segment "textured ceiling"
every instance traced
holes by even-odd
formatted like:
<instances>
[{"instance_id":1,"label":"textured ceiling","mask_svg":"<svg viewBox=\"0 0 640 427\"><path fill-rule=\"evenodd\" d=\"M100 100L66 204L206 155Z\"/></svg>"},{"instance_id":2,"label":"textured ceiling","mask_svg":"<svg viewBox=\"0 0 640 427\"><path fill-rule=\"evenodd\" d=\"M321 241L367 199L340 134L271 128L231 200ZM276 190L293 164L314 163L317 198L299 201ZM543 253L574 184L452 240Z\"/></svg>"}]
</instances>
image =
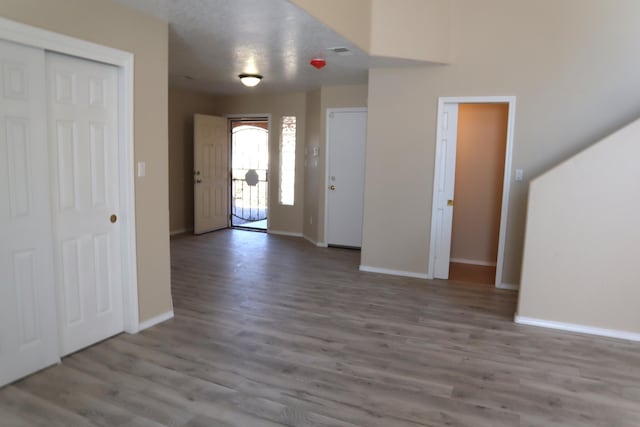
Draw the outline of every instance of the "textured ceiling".
<instances>
[{"instance_id":1,"label":"textured ceiling","mask_svg":"<svg viewBox=\"0 0 640 427\"><path fill-rule=\"evenodd\" d=\"M115 0L120 3L170 22L170 84L177 87L219 94L307 90L330 84L348 84L365 83L372 60L369 56L297 7L285 0ZM241 86L237 77L241 73L258 73L264 76L263 82L256 88L248 89ZM325 58L328 64L326 68L317 71L308 64L316 55ZM326 49L333 47L348 47L352 56L341 56Z\"/></svg>"}]
</instances>

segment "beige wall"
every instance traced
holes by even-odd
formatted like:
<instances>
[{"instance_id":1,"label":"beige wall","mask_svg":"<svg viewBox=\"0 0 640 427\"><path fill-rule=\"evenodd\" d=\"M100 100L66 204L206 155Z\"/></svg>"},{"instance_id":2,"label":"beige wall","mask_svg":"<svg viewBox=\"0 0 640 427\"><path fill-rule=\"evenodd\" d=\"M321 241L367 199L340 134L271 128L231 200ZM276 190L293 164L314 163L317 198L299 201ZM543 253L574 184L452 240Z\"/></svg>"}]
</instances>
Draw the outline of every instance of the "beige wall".
<instances>
[{"instance_id":1,"label":"beige wall","mask_svg":"<svg viewBox=\"0 0 640 427\"><path fill-rule=\"evenodd\" d=\"M198 113L203 114L215 115L219 109L217 98L210 95L175 89L169 89L169 191L170 213L170 232L181 232L193 229L194 204L193 193L193 116Z\"/></svg>"},{"instance_id":2,"label":"beige wall","mask_svg":"<svg viewBox=\"0 0 640 427\"><path fill-rule=\"evenodd\" d=\"M635 17L640 16L640 3L632 0L616 0L605 2L597 0L530 1L494 0L452 0L451 18L453 58L452 65L404 69L373 69L369 77L369 110L362 264L375 267L427 274L431 218L437 106L438 96L517 95L513 168L524 168L525 180L511 185L503 279L505 283L519 284L522 255L528 180L546 170L640 115L640 93L637 89L640 63L637 47L640 42L640 28Z\"/></svg>"},{"instance_id":3,"label":"beige wall","mask_svg":"<svg viewBox=\"0 0 640 427\"><path fill-rule=\"evenodd\" d=\"M290 0L295 4L372 56L397 58L444 63L450 61L450 25L449 18L450 0L326 0L322 1L306 0Z\"/></svg>"},{"instance_id":4,"label":"beige wall","mask_svg":"<svg viewBox=\"0 0 640 427\"><path fill-rule=\"evenodd\" d=\"M306 96L305 92L263 95L223 96L218 98L219 106L218 110L220 115L234 114L271 114L270 150L269 197L269 231L302 234L303 230L302 218L304 210L304 151ZM282 116L297 116L296 169L295 202L294 206L283 206L279 204L279 147L281 131Z\"/></svg>"},{"instance_id":5,"label":"beige wall","mask_svg":"<svg viewBox=\"0 0 640 427\"><path fill-rule=\"evenodd\" d=\"M140 319L145 320L164 313L171 309L169 239L167 106L168 42L168 25L108 1L98 0L3 0L0 4L0 16L27 24L107 46L131 52L135 55L134 123L135 135L135 161L147 161L147 177L136 179L136 214L138 277Z\"/></svg>"},{"instance_id":6,"label":"beige wall","mask_svg":"<svg viewBox=\"0 0 640 427\"><path fill-rule=\"evenodd\" d=\"M460 104L458 114L458 128L456 150L456 163L452 236L451 245L451 256L452 262L459 259L496 265L497 257L504 176L504 168L508 119L508 104Z\"/></svg>"},{"instance_id":7,"label":"beige wall","mask_svg":"<svg viewBox=\"0 0 640 427\"><path fill-rule=\"evenodd\" d=\"M305 196L305 235L311 240L318 243L324 243L325 198L326 148L326 112L328 108L346 108L367 107L367 85L324 86L320 89L319 98L319 106L311 105L315 112L319 111L319 123L314 121L313 136L318 136L307 143L307 153L306 188L308 192ZM316 163L311 155L314 146L318 147L319 153ZM311 93L311 104L318 101L317 93Z\"/></svg>"},{"instance_id":8,"label":"beige wall","mask_svg":"<svg viewBox=\"0 0 640 427\"><path fill-rule=\"evenodd\" d=\"M291 0L291 2L304 10L348 40L352 42L361 49L367 52L370 50L371 26L371 16L372 0L325 0L321 1L313 0Z\"/></svg>"},{"instance_id":9,"label":"beige wall","mask_svg":"<svg viewBox=\"0 0 640 427\"><path fill-rule=\"evenodd\" d=\"M318 223L321 183L324 176L319 167L320 160L319 156L313 156L313 147L320 147L322 139L321 138L322 131L321 126L321 89L307 93L306 110L306 136L305 159L305 187L304 200L305 206L303 220L303 232L305 237L313 242L319 242L324 239L319 235Z\"/></svg>"},{"instance_id":10,"label":"beige wall","mask_svg":"<svg viewBox=\"0 0 640 427\"><path fill-rule=\"evenodd\" d=\"M530 185L525 250L518 314L525 317L631 332L640 333L640 311L637 306L640 299L640 269L638 245L640 234L638 223L640 208L640 142L640 120L534 180Z\"/></svg>"},{"instance_id":11,"label":"beige wall","mask_svg":"<svg viewBox=\"0 0 640 427\"><path fill-rule=\"evenodd\" d=\"M370 52L373 56L392 57L441 63L447 63L450 59L450 8L451 2L447 0L372 0Z\"/></svg>"}]
</instances>

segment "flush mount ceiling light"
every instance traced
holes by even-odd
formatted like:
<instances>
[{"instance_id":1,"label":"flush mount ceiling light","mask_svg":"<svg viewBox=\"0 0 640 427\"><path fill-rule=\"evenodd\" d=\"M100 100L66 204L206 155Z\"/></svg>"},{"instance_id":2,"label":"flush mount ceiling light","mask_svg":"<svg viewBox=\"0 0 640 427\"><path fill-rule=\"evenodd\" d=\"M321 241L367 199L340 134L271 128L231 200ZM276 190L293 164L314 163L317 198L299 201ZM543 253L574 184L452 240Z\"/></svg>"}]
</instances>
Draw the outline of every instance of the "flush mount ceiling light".
<instances>
[{"instance_id":1,"label":"flush mount ceiling light","mask_svg":"<svg viewBox=\"0 0 640 427\"><path fill-rule=\"evenodd\" d=\"M241 74L237 77L239 77L242 84L248 87L253 87L258 85L262 79L263 77L262 75L254 74Z\"/></svg>"}]
</instances>

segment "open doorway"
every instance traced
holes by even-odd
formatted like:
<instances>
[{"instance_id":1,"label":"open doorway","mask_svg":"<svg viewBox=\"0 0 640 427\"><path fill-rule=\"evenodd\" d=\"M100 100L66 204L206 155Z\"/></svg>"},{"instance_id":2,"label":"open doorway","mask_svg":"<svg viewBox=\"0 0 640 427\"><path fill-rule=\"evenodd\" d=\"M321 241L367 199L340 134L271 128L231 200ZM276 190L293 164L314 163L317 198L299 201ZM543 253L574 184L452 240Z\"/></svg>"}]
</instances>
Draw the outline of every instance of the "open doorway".
<instances>
[{"instance_id":1,"label":"open doorway","mask_svg":"<svg viewBox=\"0 0 640 427\"><path fill-rule=\"evenodd\" d=\"M488 284L494 283L496 287L509 288L502 280L509 194L515 111L515 97L457 97L439 99L437 138L429 267L429 275L435 278Z\"/></svg>"},{"instance_id":2,"label":"open doorway","mask_svg":"<svg viewBox=\"0 0 640 427\"><path fill-rule=\"evenodd\" d=\"M231 141L231 202L231 226L241 228L263 231L268 230L268 200L269 152L269 120L265 117L246 119L230 119Z\"/></svg>"},{"instance_id":3,"label":"open doorway","mask_svg":"<svg viewBox=\"0 0 640 427\"><path fill-rule=\"evenodd\" d=\"M449 279L454 281L490 285L495 283L504 174L509 106L505 103L479 103L477 104L459 104L456 152L455 182L454 186L455 202L453 218L449 272Z\"/></svg>"}]
</instances>

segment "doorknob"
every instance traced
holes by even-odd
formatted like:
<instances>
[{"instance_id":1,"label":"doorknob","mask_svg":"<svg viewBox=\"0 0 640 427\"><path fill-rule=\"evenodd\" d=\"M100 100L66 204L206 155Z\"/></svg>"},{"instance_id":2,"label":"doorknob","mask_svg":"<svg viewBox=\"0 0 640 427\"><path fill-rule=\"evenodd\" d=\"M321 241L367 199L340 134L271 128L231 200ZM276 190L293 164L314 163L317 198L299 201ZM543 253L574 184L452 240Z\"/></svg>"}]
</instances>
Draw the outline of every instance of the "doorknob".
<instances>
[{"instance_id":1,"label":"doorknob","mask_svg":"<svg viewBox=\"0 0 640 427\"><path fill-rule=\"evenodd\" d=\"M335 190L336 189L335 185L331 185L329 188L331 189L329 190Z\"/></svg>"},{"instance_id":2,"label":"doorknob","mask_svg":"<svg viewBox=\"0 0 640 427\"><path fill-rule=\"evenodd\" d=\"M450 207L454 206L454 200L449 199L447 202L447 206L451 206Z\"/></svg>"},{"instance_id":3,"label":"doorknob","mask_svg":"<svg viewBox=\"0 0 640 427\"><path fill-rule=\"evenodd\" d=\"M110 222L112 223L116 223L117 221L117 215L113 214L110 217Z\"/></svg>"},{"instance_id":4,"label":"doorknob","mask_svg":"<svg viewBox=\"0 0 640 427\"><path fill-rule=\"evenodd\" d=\"M196 179L196 183L200 183L203 181L200 179Z\"/></svg>"}]
</instances>

